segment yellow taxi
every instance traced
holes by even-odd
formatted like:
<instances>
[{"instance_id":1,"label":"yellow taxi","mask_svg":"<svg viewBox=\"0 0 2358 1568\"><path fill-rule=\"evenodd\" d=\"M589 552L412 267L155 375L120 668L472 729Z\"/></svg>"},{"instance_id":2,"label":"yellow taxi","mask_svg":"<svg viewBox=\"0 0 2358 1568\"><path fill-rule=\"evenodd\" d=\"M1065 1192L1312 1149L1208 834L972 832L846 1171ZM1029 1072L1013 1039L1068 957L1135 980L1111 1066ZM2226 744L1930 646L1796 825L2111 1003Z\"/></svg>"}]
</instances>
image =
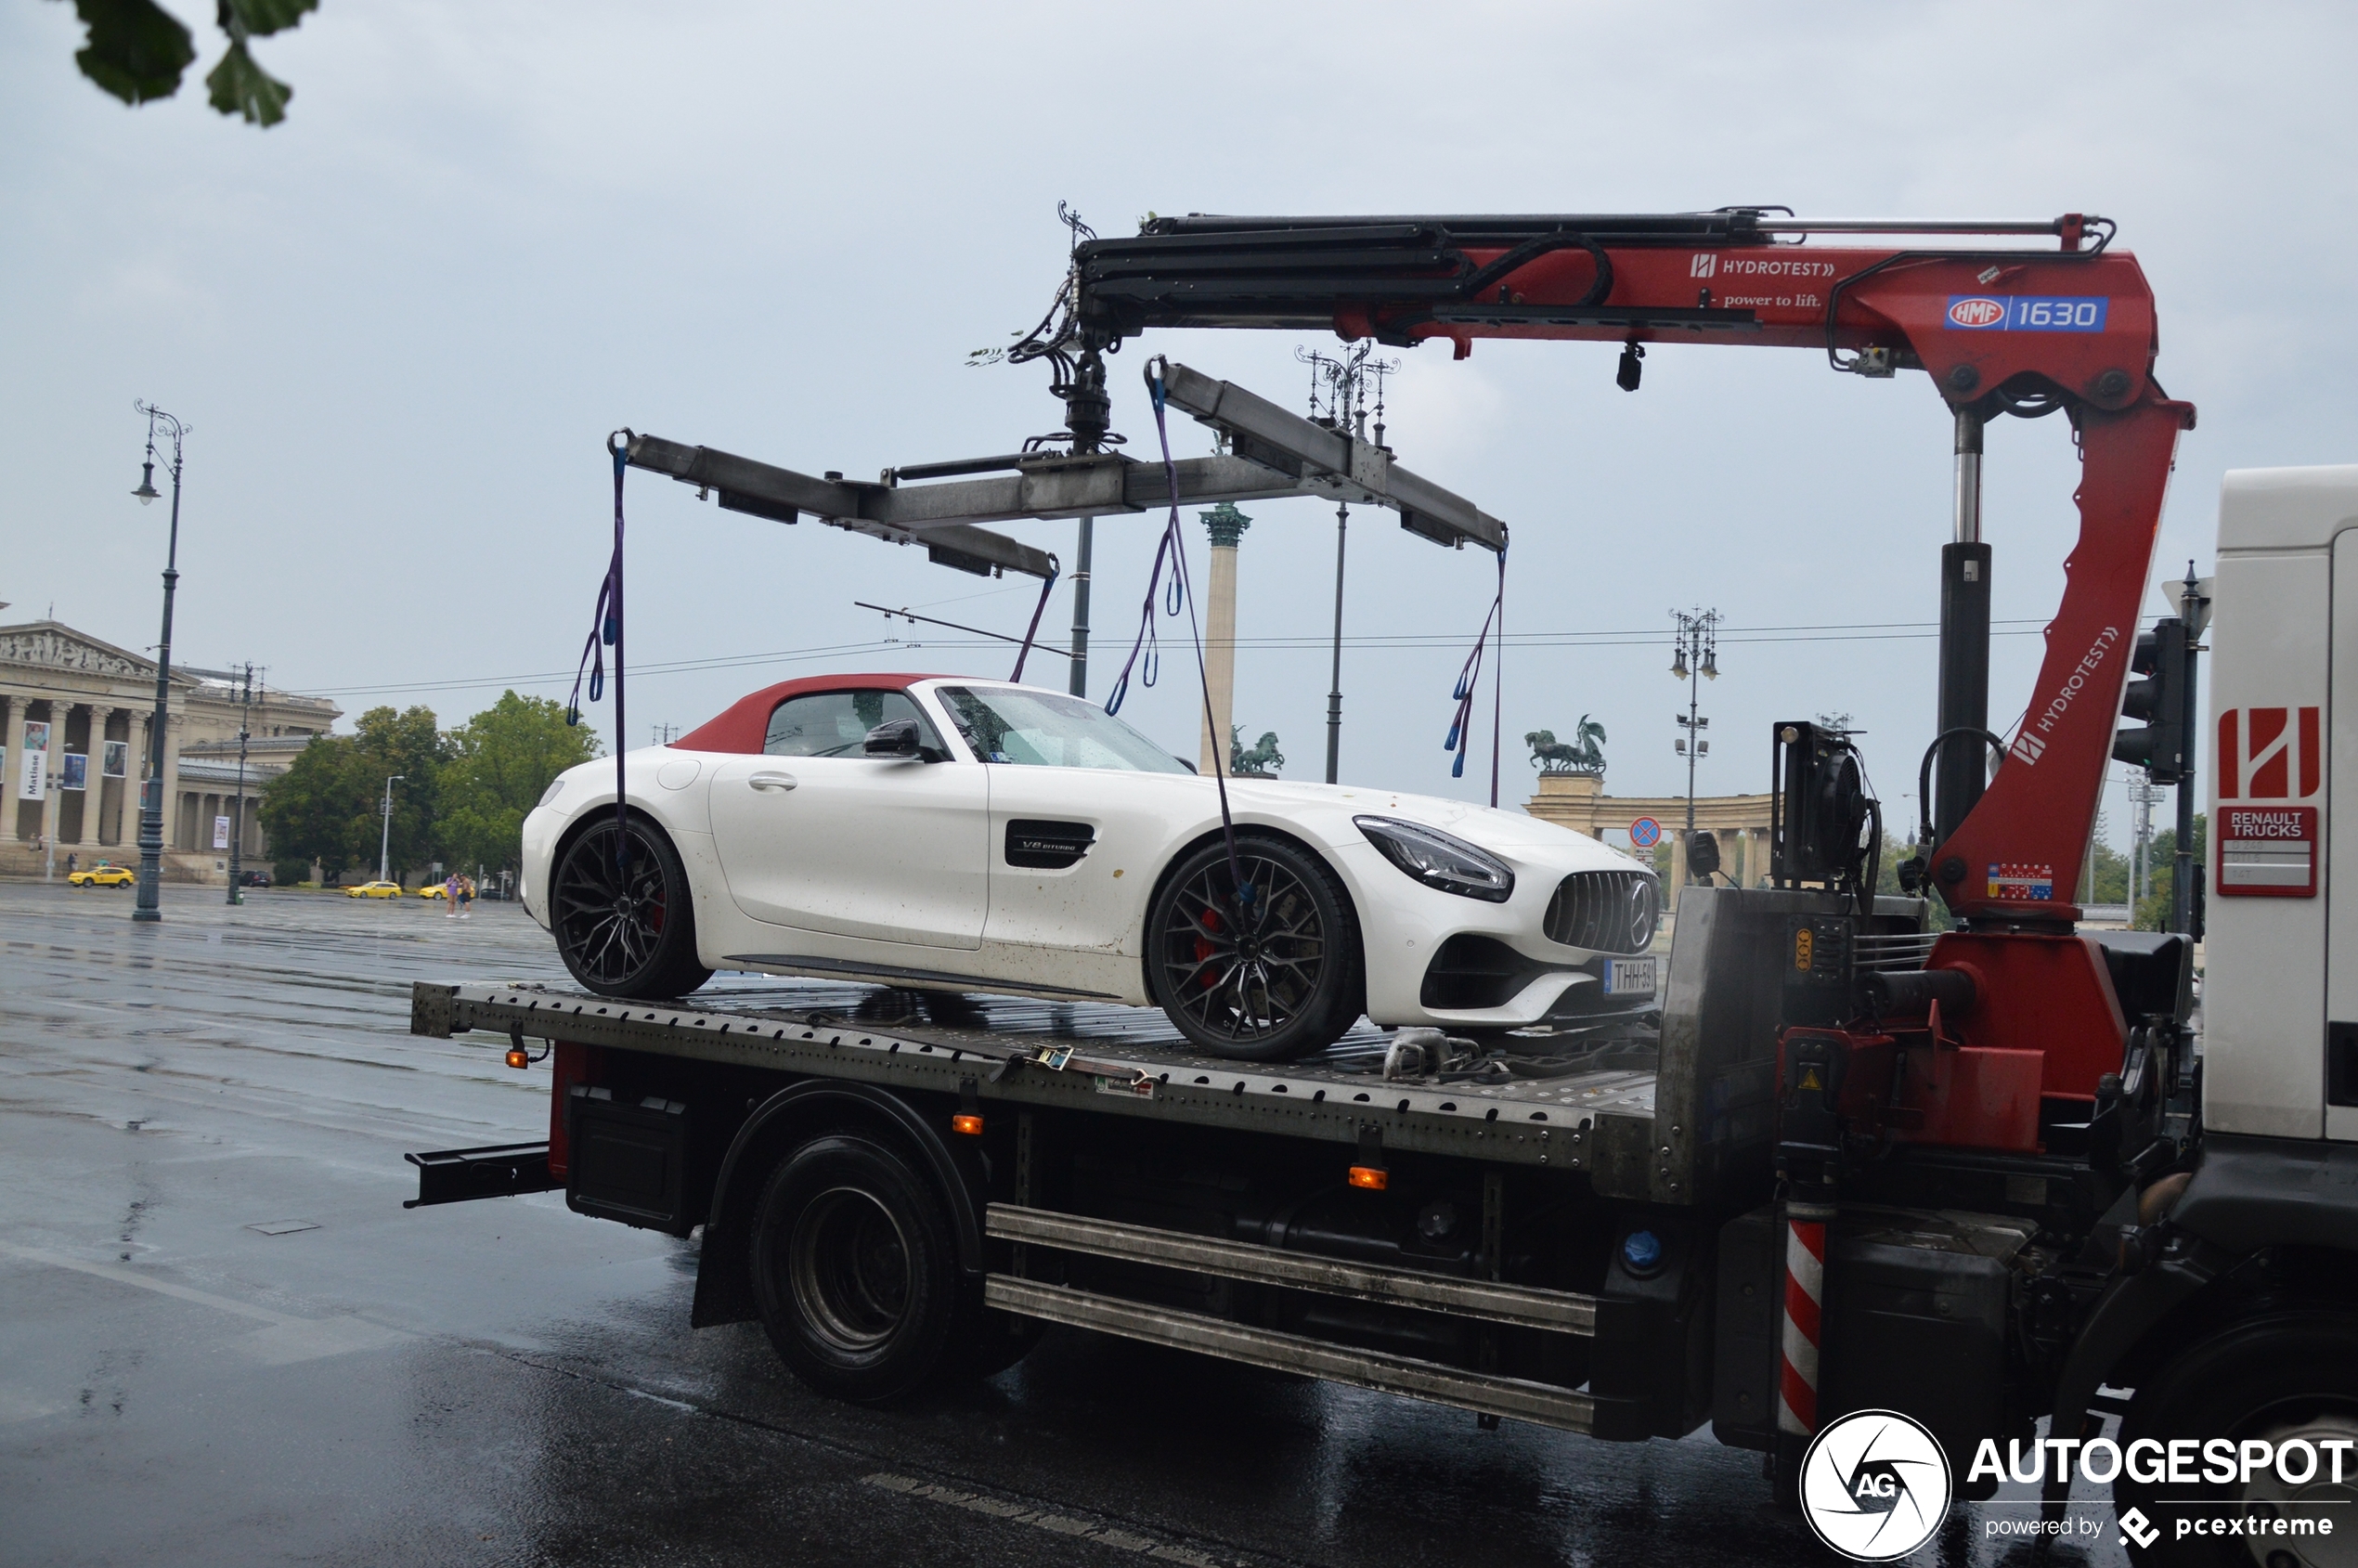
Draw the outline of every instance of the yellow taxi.
<instances>
[{"instance_id":1,"label":"yellow taxi","mask_svg":"<svg viewBox=\"0 0 2358 1568\"><path fill-rule=\"evenodd\" d=\"M444 885L439 882L423 886L417 889L417 897L426 900L447 900L447 895Z\"/></svg>"},{"instance_id":2,"label":"yellow taxi","mask_svg":"<svg viewBox=\"0 0 2358 1568\"><path fill-rule=\"evenodd\" d=\"M378 879L344 889L348 898L396 899L401 896L403 889L397 882L379 880Z\"/></svg>"},{"instance_id":3,"label":"yellow taxi","mask_svg":"<svg viewBox=\"0 0 2358 1568\"><path fill-rule=\"evenodd\" d=\"M136 883L136 874L132 869L103 862L89 868L71 872L67 876L68 885L81 887L128 887Z\"/></svg>"}]
</instances>

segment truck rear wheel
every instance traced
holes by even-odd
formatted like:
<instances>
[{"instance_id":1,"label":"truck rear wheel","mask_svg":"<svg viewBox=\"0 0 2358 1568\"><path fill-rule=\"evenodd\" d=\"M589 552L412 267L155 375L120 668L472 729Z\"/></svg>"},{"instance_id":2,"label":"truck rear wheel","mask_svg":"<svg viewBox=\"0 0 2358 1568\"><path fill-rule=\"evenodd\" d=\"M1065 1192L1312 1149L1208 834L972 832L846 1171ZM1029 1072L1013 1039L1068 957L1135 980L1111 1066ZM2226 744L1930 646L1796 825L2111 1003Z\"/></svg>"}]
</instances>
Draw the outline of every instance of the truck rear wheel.
<instances>
[{"instance_id":1,"label":"truck rear wheel","mask_svg":"<svg viewBox=\"0 0 2358 1568\"><path fill-rule=\"evenodd\" d=\"M819 1393L858 1403L884 1403L911 1393L951 1365L953 1333L963 1316L955 1243L943 1204L925 1178L893 1149L862 1136L837 1134L799 1146L771 1175L757 1208L751 1239L752 1283L759 1314L774 1347L797 1376Z\"/></svg>"},{"instance_id":2,"label":"truck rear wheel","mask_svg":"<svg viewBox=\"0 0 2358 1568\"><path fill-rule=\"evenodd\" d=\"M2358 1441L2358 1315L2331 1310L2275 1314L2224 1328L2183 1353L2139 1388L2120 1430L2122 1450L2139 1439L2261 1441L2277 1450L2293 1440L2305 1440L2314 1465L2306 1480L2292 1483L2268 1468L2224 1483L2201 1478L2208 1455L2195 1449L2194 1483L2139 1484L2124 1472L2114 1487L2118 1510L2141 1510L2157 1532L2149 1547L2129 1546L2130 1557L2143 1568L2318 1568L2352 1562L2352 1536L2358 1524L2347 1512L2358 1491L2358 1455L2345 1448L2337 1484L2332 1455L2318 1447L2321 1441ZM2250 1520L2268 1534L2226 1534L2211 1535L2214 1522ZM2277 1518L2331 1530L2331 1534L2274 1534Z\"/></svg>"}]
</instances>

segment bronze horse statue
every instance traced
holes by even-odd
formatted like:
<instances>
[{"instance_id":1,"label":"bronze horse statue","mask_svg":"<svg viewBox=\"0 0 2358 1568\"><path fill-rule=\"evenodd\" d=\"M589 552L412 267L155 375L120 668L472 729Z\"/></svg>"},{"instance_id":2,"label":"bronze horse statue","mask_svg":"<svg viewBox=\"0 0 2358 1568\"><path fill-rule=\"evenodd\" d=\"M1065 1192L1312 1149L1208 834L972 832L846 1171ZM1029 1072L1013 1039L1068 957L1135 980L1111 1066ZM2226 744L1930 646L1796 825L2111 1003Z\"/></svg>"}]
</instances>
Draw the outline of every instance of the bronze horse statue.
<instances>
[{"instance_id":1,"label":"bronze horse statue","mask_svg":"<svg viewBox=\"0 0 2358 1568\"><path fill-rule=\"evenodd\" d=\"M1264 732L1254 745L1249 748L1244 747L1240 739L1240 726L1231 725L1230 772L1235 777L1275 777L1286 761L1278 747L1278 737L1275 732Z\"/></svg>"},{"instance_id":2,"label":"bronze horse statue","mask_svg":"<svg viewBox=\"0 0 2358 1568\"><path fill-rule=\"evenodd\" d=\"M1606 766L1600 745L1607 737L1604 727L1585 713L1575 729L1574 743L1559 742L1552 731L1543 730L1528 732L1524 738L1531 749L1533 765L1548 773L1577 773L1602 774Z\"/></svg>"}]
</instances>

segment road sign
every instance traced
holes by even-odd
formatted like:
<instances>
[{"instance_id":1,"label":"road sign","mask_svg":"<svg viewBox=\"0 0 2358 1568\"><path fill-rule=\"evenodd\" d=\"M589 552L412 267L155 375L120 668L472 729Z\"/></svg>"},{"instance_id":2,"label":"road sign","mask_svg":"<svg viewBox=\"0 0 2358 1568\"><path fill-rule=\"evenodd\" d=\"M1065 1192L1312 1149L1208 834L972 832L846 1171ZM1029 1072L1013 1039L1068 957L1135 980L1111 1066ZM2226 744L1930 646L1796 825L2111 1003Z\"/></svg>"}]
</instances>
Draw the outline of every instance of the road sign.
<instances>
[{"instance_id":1,"label":"road sign","mask_svg":"<svg viewBox=\"0 0 2358 1568\"><path fill-rule=\"evenodd\" d=\"M1641 817L1632 822L1629 830L1632 845L1640 849L1651 849L1660 842L1662 832L1661 826L1658 821L1650 817Z\"/></svg>"}]
</instances>

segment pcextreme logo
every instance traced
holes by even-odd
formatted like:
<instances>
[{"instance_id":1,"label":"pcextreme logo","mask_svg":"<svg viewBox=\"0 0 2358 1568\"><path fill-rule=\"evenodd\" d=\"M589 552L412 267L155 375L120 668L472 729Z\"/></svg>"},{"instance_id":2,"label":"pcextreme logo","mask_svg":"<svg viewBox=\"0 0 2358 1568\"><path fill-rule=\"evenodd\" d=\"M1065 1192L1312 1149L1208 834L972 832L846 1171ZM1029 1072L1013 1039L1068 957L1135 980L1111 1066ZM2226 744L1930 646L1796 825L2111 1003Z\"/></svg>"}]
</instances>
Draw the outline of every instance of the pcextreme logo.
<instances>
[{"instance_id":1,"label":"pcextreme logo","mask_svg":"<svg viewBox=\"0 0 2358 1568\"><path fill-rule=\"evenodd\" d=\"M1928 1541L1945 1518L1952 1498L1952 1480L1946 1455L1927 1429L1909 1417L1888 1410L1862 1410L1839 1418L1820 1430L1805 1453L1800 1480L1800 1497L1805 1517L1818 1538L1836 1553L1858 1562L1882 1562L1906 1556Z\"/></svg>"}]
</instances>

